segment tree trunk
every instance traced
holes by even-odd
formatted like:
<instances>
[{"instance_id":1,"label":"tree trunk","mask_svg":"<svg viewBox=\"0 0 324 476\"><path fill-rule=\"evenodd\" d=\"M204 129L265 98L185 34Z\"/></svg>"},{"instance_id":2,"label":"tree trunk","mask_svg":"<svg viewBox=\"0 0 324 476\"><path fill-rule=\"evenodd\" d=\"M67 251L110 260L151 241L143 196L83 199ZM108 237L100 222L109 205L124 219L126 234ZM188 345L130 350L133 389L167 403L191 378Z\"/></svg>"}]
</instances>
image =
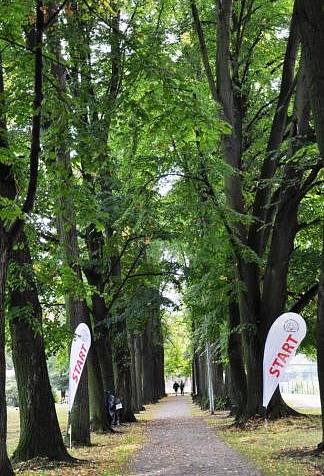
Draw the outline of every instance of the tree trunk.
<instances>
[{"instance_id":1,"label":"tree trunk","mask_svg":"<svg viewBox=\"0 0 324 476\"><path fill-rule=\"evenodd\" d=\"M91 430L97 432L105 432L109 430L109 426L108 417L105 406L105 395L102 381L102 377L99 362L97 355L95 343L93 341L89 351L87 363L88 373L89 404L90 410L90 422Z\"/></svg>"},{"instance_id":2,"label":"tree trunk","mask_svg":"<svg viewBox=\"0 0 324 476\"><path fill-rule=\"evenodd\" d=\"M208 387L207 368L206 353L203 354L198 356L199 378L199 385L200 391L199 398L199 402L202 409L207 409L209 400L208 393Z\"/></svg>"},{"instance_id":3,"label":"tree trunk","mask_svg":"<svg viewBox=\"0 0 324 476\"><path fill-rule=\"evenodd\" d=\"M153 325L153 317L150 311L146 322L145 331L143 335L143 389L144 403L154 403L158 400L155 393L154 382L155 377L154 374L155 367L154 356L154 345L153 340L154 336Z\"/></svg>"},{"instance_id":4,"label":"tree trunk","mask_svg":"<svg viewBox=\"0 0 324 476\"><path fill-rule=\"evenodd\" d=\"M317 140L322 159L324 156L324 79L323 75L324 67L324 57L323 53L324 47L324 13L322 0L296 0L298 19L302 42L303 58L306 68L307 87L312 109Z\"/></svg>"},{"instance_id":5,"label":"tree trunk","mask_svg":"<svg viewBox=\"0 0 324 476\"><path fill-rule=\"evenodd\" d=\"M19 236L24 224L24 219L17 218L10 224L10 228L6 231L6 224L0 219L0 340L0 475L5 476L10 476L14 474L8 457L6 445L7 433L7 412L5 391L6 373L5 350L5 294L9 253L12 247ZM35 56L34 81L34 94L29 169L29 178L26 196L21 209L24 215L31 212L36 194L37 184L40 142L41 109L43 96L43 57L42 53L44 24L43 5L41 0L35 2L34 48L33 52ZM0 149L9 147L7 134L6 111L2 56L0 53ZM12 167L2 163L0 163L0 197L15 200L16 196L16 190Z\"/></svg>"},{"instance_id":6,"label":"tree trunk","mask_svg":"<svg viewBox=\"0 0 324 476\"><path fill-rule=\"evenodd\" d=\"M138 334L134 334L134 341L135 363L136 386L137 396L137 400L139 407L139 411L144 410L143 403L143 357L142 359L143 353L143 345L142 336Z\"/></svg>"},{"instance_id":7,"label":"tree trunk","mask_svg":"<svg viewBox=\"0 0 324 476\"><path fill-rule=\"evenodd\" d=\"M15 265L15 272L19 272L19 285L10 290L9 312L11 316L10 321L10 327L12 342L12 351L19 396L20 418L20 438L18 446L14 453L13 458L15 462L28 460L37 457L47 457L52 460L66 460L70 459L63 442L58 422L51 388L48 375L42 330L42 312L39 301L27 240L23 233L18 248L13 251L11 260Z\"/></svg>"},{"instance_id":8,"label":"tree trunk","mask_svg":"<svg viewBox=\"0 0 324 476\"><path fill-rule=\"evenodd\" d=\"M8 266L8 252L4 240L3 234L1 232L0 253L1 251L0 258L0 474L4 476L13 476L14 474L8 457L6 444L7 426L7 413L5 389L6 375L5 348L5 317L4 310L5 288Z\"/></svg>"},{"instance_id":9,"label":"tree trunk","mask_svg":"<svg viewBox=\"0 0 324 476\"><path fill-rule=\"evenodd\" d=\"M138 383L136 377L135 353L134 335L133 335L128 332L128 346L130 354L130 365L131 381L132 393L131 391L132 399L132 409L133 407L135 413L138 413L140 410L140 403L138 400L138 394L137 387Z\"/></svg>"},{"instance_id":10,"label":"tree trunk","mask_svg":"<svg viewBox=\"0 0 324 476\"><path fill-rule=\"evenodd\" d=\"M64 144L64 134L63 132L61 145L56 155L57 163L57 177L59 204L58 228L63 254L63 261L65 266L69 268L74 278L80 283L82 283L82 275L80 265L80 256L78 244L75 212L71 193L66 195L66 190L72 190L72 173L69 153L66 151ZM72 427L72 440L75 445L90 445L90 423L89 408L87 368L84 368L80 381L71 414L70 420ZM71 332L74 334L76 327L82 322L90 326L89 318L86 305L80 297L74 294L74 289L69 289L66 299L67 311Z\"/></svg>"},{"instance_id":11,"label":"tree trunk","mask_svg":"<svg viewBox=\"0 0 324 476\"><path fill-rule=\"evenodd\" d=\"M322 449L324 449L324 227L322 232L323 240L323 245L321 263L321 270L319 286L318 297L317 322L317 337L316 339L317 347L318 379L319 379L320 395L321 403L322 425Z\"/></svg>"},{"instance_id":12,"label":"tree trunk","mask_svg":"<svg viewBox=\"0 0 324 476\"><path fill-rule=\"evenodd\" d=\"M57 122L59 129L57 133L60 137L60 143L57 147L55 143L56 163L56 180L58 203L58 212L57 223L63 254L63 263L70 271L72 276L78 283L82 284L82 273L80 265L80 256L74 204L73 199L73 175L67 134L69 129L69 111L65 110L65 101L60 101L62 110L57 109L57 116L51 116L52 123ZM77 445L90 445L90 425L87 368L84 368L80 381L70 417L70 422L72 426L72 442ZM58 94L64 96L66 92L66 69L62 61L61 46L61 39L57 37L52 25L48 31L50 49L56 61L52 63L52 72L57 84ZM90 326L86 304L75 292L71 285L66 298L67 311L71 333L74 334L76 327L82 322ZM51 3L51 8L52 15L55 11L55 2Z\"/></svg>"},{"instance_id":13,"label":"tree trunk","mask_svg":"<svg viewBox=\"0 0 324 476\"><path fill-rule=\"evenodd\" d=\"M231 301L229 305L229 327L230 333L228 343L228 354L229 360L230 378L232 390L232 397L234 400L234 411L236 415L241 416L243 413L246 405L247 395L247 387L246 376L243 359L240 329L240 317L238 304L235 301Z\"/></svg>"},{"instance_id":14,"label":"tree trunk","mask_svg":"<svg viewBox=\"0 0 324 476\"><path fill-rule=\"evenodd\" d=\"M324 151L324 79L323 75L324 67L324 58L323 54L324 44L324 17L323 2L319 0L305 1L307 0L296 0L300 32L301 33L302 53L306 69L307 87L311 105L316 133L317 141L323 165ZM324 344L324 251L322 252L321 271L318 298L317 327L317 351L318 369L322 414L322 445L318 446L323 450L324 440ZM323 249L324 247L324 235L323 237Z\"/></svg>"},{"instance_id":15,"label":"tree trunk","mask_svg":"<svg viewBox=\"0 0 324 476\"><path fill-rule=\"evenodd\" d=\"M121 412L123 422L132 422L136 421L134 414L134 410L132 406L132 384L130 355L128 347L126 326L124 322L116 324L115 333L115 337L113 340L113 359L115 383L115 389L117 397L121 399L123 406L122 414Z\"/></svg>"},{"instance_id":16,"label":"tree trunk","mask_svg":"<svg viewBox=\"0 0 324 476\"><path fill-rule=\"evenodd\" d=\"M213 391L215 400L220 402L224 401L226 397L225 390L224 373L224 369L222 363L216 362L212 362L212 377Z\"/></svg>"}]
</instances>

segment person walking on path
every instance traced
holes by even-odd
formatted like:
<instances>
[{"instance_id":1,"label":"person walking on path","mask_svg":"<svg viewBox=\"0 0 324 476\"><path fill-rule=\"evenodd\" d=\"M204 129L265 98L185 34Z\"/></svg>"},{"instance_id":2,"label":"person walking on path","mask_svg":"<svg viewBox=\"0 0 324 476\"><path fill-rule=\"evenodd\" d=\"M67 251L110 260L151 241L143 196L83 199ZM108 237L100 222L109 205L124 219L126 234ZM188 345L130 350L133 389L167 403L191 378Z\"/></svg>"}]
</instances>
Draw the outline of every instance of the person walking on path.
<instances>
[{"instance_id":1,"label":"person walking on path","mask_svg":"<svg viewBox=\"0 0 324 476\"><path fill-rule=\"evenodd\" d=\"M173 385L173 388L175 392L176 397L177 395L177 393L179 388L179 384L176 380Z\"/></svg>"},{"instance_id":2,"label":"person walking on path","mask_svg":"<svg viewBox=\"0 0 324 476\"><path fill-rule=\"evenodd\" d=\"M182 395L184 395L184 391L185 383L184 384L183 380L181 380L180 385L181 396Z\"/></svg>"}]
</instances>

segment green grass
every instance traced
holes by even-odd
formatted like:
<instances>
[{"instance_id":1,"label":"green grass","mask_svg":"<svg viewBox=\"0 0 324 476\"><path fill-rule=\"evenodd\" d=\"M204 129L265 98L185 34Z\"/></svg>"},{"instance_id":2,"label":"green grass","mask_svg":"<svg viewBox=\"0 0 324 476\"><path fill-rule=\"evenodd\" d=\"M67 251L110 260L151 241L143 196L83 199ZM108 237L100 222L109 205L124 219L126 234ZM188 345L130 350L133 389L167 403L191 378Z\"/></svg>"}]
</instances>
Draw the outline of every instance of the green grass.
<instances>
[{"instance_id":1,"label":"green grass","mask_svg":"<svg viewBox=\"0 0 324 476\"><path fill-rule=\"evenodd\" d=\"M226 412L218 412L214 417L205 413L208 424L213 425L219 436L231 446L246 456L260 469L268 476L316 476L324 474L324 456L319 458L312 453L321 439L321 423L318 415L285 418L274 422L268 422L267 427L264 422L256 421L250 423L243 429L239 429L233 425L233 418L227 416Z\"/></svg>"},{"instance_id":2,"label":"green grass","mask_svg":"<svg viewBox=\"0 0 324 476\"><path fill-rule=\"evenodd\" d=\"M113 434L91 434L92 447L74 448L69 452L72 456L78 459L83 460L83 464L71 467L70 465L60 466L51 465L49 468L42 466L42 462L35 462L34 467L32 463L29 468L18 473L24 476L67 476L73 474L80 476L119 476L127 474L127 463L132 455L140 446L145 440L145 426L147 421L150 417L150 407L149 411L139 415L138 422L130 425L124 425L118 428L117 433ZM8 407L8 448L9 454L12 454L19 440L19 410ZM57 404L56 408L59 421L62 432L65 433L67 424L67 412L66 407Z\"/></svg>"}]
</instances>

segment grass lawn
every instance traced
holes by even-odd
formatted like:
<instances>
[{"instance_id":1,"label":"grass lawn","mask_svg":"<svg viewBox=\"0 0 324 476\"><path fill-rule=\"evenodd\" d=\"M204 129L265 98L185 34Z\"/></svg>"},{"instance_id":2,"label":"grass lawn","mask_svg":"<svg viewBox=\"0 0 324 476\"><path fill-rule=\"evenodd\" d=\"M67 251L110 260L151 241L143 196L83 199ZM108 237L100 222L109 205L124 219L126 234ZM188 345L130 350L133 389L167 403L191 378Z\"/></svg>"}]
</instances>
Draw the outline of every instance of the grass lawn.
<instances>
[{"instance_id":1,"label":"grass lawn","mask_svg":"<svg viewBox=\"0 0 324 476\"><path fill-rule=\"evenodd\" d=\"M260 469L268 476L318 476L324 474L324 456L317 457L312 453L321 439L321 432L320 415L314 415L318 410L312 410L309 415L296 418L292 417L273 422L268 422L267 428L263 422L252 422L244 429L239 429L233 426L233 419L225 412L217 412L215 416L205 415L208 424L213 425L219 436L231 446L246 456Z\"/></svg>"},{"instance_id":2,"label":"grass lawn","mask_svg":"<svg viewBox=\"0 0 324 476\"><path fill-rule=\"evenodd\" d=\"M115 434L91 434L92 447L74 448L69 453L76 458L82 460L75 465L65 465L55 466L51 464L46 465L44 461L36 461L29 464L25 470L23 465L19 465L19 474L23 476L65 476L73 474L80 476L119 476L127 474L127 462L130 457L145 440L144 433L145 425L150 413L150 406L148 405L148 411L138 416L138 422L130 425L121 425ZM8 410L8 447L10 455L14 450L19 438L19 411L10 407ZM62 432L65 433L67 422L67 412L66 407L57 404L57 412Z\"/></svg>"}]
</instances>

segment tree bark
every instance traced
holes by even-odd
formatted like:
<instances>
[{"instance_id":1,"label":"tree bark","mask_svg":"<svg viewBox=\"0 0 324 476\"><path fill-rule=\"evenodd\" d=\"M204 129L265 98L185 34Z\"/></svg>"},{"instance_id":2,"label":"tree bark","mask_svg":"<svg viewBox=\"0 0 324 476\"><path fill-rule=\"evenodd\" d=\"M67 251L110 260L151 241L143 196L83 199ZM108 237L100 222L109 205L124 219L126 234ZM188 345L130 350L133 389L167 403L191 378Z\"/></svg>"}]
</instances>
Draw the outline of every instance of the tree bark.
<instances>
[{"instance_id":1,"label":"tree bark","mask_svg":"<svg viewBox=\"0 0 324 476\"><path fill-rule=\"evenodd\" d=\"M323 75L324 67L324 57L323 53L324 43L324 15L323 4L321 0L296 0L298 24L300 30L302 45L302 53L306 68L307 87L312 109L317 140L321 156L324 157L324 79Z\"/></svg>"},{"instance_id":2,"label":"tree bark","mask_svg":"<svg viewBox=\"0 0 324 476\"><path fill-rule=\"evenodd\" d=\"M0 260L0 474L4 476L13 476L14 474L11 464L8 457L6 445L7 427L7 419L6 398L5 391L6 373L5 350L5 316L4 311L5 287L8 265L8 251L5 243L3 234L1 232L0 253L1 251Z\"/></svg>"},{"instance_id":3,"label":"tree bark","mask_svg":"<svg viewBox=\"0 0 324 476\"><path fill-rule=\"evenodd\" d=\"M322 451L324 448L324 227L322 233L323 245L321 263L321 270L319 286L318 295L317 322L317 332L316 336L317 352L318 376L319 382L320 394L321 406L322 428L322 441L320 446Z\"/></svg>"},{"instance_id":4,"label":"tree bark","mask_svg":"<svg viewBox=\"0 0 324 476\"><path fill-rule=\"evenodd\" d=\"M7 414L5 390L6 374L5 349L5 315L4 306L9 254L23 227L25 221L21 218L16 218L7 230L4 222L0 220L0 346L0 475L5 476L12 476L14 473L8 457L6 445L7 433ZM43 95L43 60L42 53L44 24L43 5L42 0L36 0L35 5L36 20L35 25L35 42L33 50L35 57L34 80L34 94L30 154L30 160L29 177L27 193L22 208L22 213L28 213L32 210L35 199L37 186L40 139L41 110ZM0 148L9 148L7 133L5 94L3 72L2 56L0 53ZM0 164L0 196L14 201L16 195L12 167L5 164Z\"/></svg>"},{"instance_id":5,"label":"tree bark","mask_svg":"<svg viewBox=\"0 0 324 476\"><path fill-rule=\"evenodd\" d=\"M24 461L38 457L46 457L52 460L66 460L70 459L63 442L57 418L54 401L48 375L42 330L42 312L38 297L37 288L33 271L31 258L26 237L22 234L18 248L12 252L11 262L15 264L15 271L19 273L20 284L10 291L9 313L11 314L10 327L12 342L12 352L18 388L20 413L20 437L18 446L14 453L13 458L15 462Z\"/></svg>"},{"instance_id":6,"label":"tree bark","mask_svg":"<svg viewBox=\"0 0 324 476\"><path fill-rule=\"evenodd\" d=\"M276 318L284 311L287 298L287 281L290 258L294 248L294 242L298 227L298 222L297 218L299 205L301 199L300 190L303 171L294 165L286 165L284 172L273 229L271 237L270 246L264 277L263 291L261 305L261 312L262 320L260 331L263 348L269 330ZM290 135L292 144L288 152L288 157L292 157L298 149L304 145L309 131L310 110L308 93L305 76L305 70L303 62L299 71L295 98L294 119L292 123ZM280 395L279 389L277 389L268 408L268 415L274 417L285 416L295 412L284 403Z\"/></svg>"},{"instance_id":7,"label":"tree bark","mask_svg":"<svg viewBox=\"0 0 324 476\"><path fill-rule=\"evenodd\" d=\"M229 360L230 378L232 390L232 396L235 406L234 411L238 416L242 415L245 409L247 397L247 387L246 376L243 359L240 329L240 317L238 304L234 300L229 303L229 327L230 333L228 343L228 354Z\"/></svg>"},{"instance_id":8,"label":"tree bark","mask_svg":"<svg viewBox=\"0 0 324 476\"><path fill-rule=\"evenodd\" d=\"M307 86L312 110L317 140L318 145L323 165L324 151L324 79L323 75L324 67L324 59L323 55L324 41L324 15L323 2L320 0L296 0L297 11L302 44L302 54L306 69ZM317 351L318 369L322 414L322 444L318 446L323 451L324 439L324 353L324 344L324 249L322 253L321 270L318 297L317 328ZM324 235L323 237L323 250L324 248Z\"/></svg>"},{"instance_id":9,"label":"tree bark","mask_svg":"<svg viewBox=\"0 0 324 476\"><path fill-rule=\"evenodd\" d=\"M137 393L137 400L139 407L140 411L144 409L143 404L144 400L143 395L143 357L142 359L143 353L143 343L142 336L138 334L134 334L134 341L135 363L136 389Z\"/></svg>"}]
</instances>

